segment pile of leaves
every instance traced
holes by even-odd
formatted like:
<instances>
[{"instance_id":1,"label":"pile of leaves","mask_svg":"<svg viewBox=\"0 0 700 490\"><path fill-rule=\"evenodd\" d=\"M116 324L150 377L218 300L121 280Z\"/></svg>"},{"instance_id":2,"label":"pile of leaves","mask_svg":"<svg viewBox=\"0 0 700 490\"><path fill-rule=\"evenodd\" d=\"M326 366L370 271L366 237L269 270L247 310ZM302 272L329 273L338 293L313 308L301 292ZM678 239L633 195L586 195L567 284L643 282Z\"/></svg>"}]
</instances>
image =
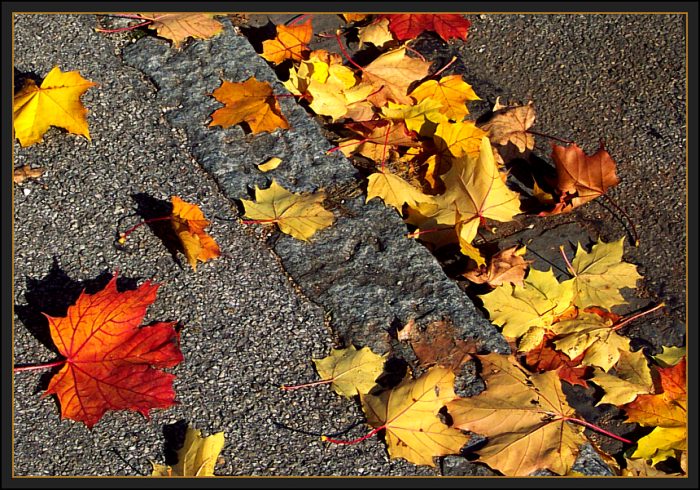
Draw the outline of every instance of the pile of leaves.
<instances>
[{"instance_id":1,"label":"pile of leaves","mask_svg":"<svg viewBox=\"0 0 700 490\"><path fill-rule=\"evenodd\" d=\"M491 290L480 298L492 321L512 344L513 355L480 352L477 340L460 339L449 322L434 322L421 331L412 321L398 333L398 341L410 344L417 360L403 380L394 386L381 381L388 356L351 346L314 361L322 380L285 389L327 383L341 396L357 397L372 431L355 441L323 440L341 444L360 443L382 432L391 457L435 467L435 457L474 451L479 461L507 476L523 476L542 469L569 476L582 444L589 441L617 474L632 476L687 473L687 425L686 366L684 349L668 348L651 360L641 351L632 351L623 327L663 305L623 318L612 310L625 302L620 289L635 288L640 277L634 265L622 261L623 239L608 244L600 240L588 252L580 243L571 262L561 248L569 278L559 281L553 272L531 268L524 246L488 252L479 230L523 213L545 216L566 213L602 195L619 182L615 163L603 146L589 157L574 143L551 146L556 178L535 177L525 195L513 189L509 170L535 150L535 104L495 104L487 117L471 120L467 103L481 99L461 74L443 75L449 66L435 67L411 48L411 41L429 30L445 42L467 38L470 21L458 14L342 14L348 26L334 34L340 53L308 48L313 37L312 18L277 27L276 36L263 42L261 56L274 66L289 68L283 82L288 94L275 94L270 84L256 80L224 81L211 95L224 106L211 113L210 130L244 124L253 134L290 128L277 99L292 95L337 135L336 147L366 172L367 202L377 197L403 217L412 236L434 250L455 245L471 264L462 276ZM138 327L159 286L148 281L133 291L117 291L115 275L103 291L90 295L83 293L63 318L47 317L52 338L64 359L40 366L18 367L16 371L60 366L44 395L57 395L63 416L93 427L108 410L135 410L147 416L150 410L174 405L173 375L162 370L182 362L176 321ZM81 95L98 84L55 66L40 85L30 79L14 94L14 131L22 147L40 143L50 125L90 139ZM255 201L242 199L247 224L275 225L284 233L305 241L334 223L335 215L323 207L324 191L297 195L272 180L268 188L255 190ZM141 222L118 236L122 246L130 233L148 222L165 221L192 269L222 254L215 240L203 230L211 224L197 206L172 195L170 214ZM207 39L223 30L212 14L118 14L137 23L122 29L98 29L110 33L146 27L171 40L175 50L188 38ZM222 432L206 438L190 427L176 466L154 465L153 476L211 476L224 442ZM582 419L568 402L562 383L584 387L595 384L603 394L597 403L617 406L626 416L631 440ZM455 394L454 382L469 367L477 369L486 387L481 393L468 397ZM370 45L380 53L362 66L349 56L341 36L356 34L360 50ZM584 432L584 427L625 444L616 454L608 454ZM14 182L41 176L41 169L17 168ZM260 172L273 172L283 161L276 157L258 166Z\"/></svg>"}]
</instances>

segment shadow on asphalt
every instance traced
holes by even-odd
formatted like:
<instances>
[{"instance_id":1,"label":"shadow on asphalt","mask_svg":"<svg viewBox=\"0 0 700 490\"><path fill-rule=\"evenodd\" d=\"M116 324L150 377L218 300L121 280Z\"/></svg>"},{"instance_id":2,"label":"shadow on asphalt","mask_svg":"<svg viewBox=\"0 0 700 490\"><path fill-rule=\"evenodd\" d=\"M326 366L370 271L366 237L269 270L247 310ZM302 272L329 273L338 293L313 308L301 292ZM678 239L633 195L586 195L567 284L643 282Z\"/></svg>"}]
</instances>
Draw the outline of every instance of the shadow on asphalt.
<instances>
[{"instance_id":1,"label":"shadow on asphalt","mask_svg":"<svg viewBox=\"0 0 700 490\"><path fill-rule=\"evenodd\" d=\"M171 202L159 199L145 193L131 194L131 197L137 205L136 213L144 222L172 215L173 206ZM183 269L183 264L179 258L178 252L184 253L184 249L171 224L170 220L162 220L146 223L151 232L160 239L178 266ZM120 250L129 251L129 243L127 240L126 245L116 245Z\"/></svg>"},{"instance_id":2,"label":"shadow on asphalt","mask_svg":"<svg viewBox=\"0 0 700 490\"><path fill-rule=\"evenodd\" d=\"M45 315L56 317L66 317L68 307L74 304L83 290L88 294L93 294L103 289L113 276L112 271L105 271L99 274L96 278L83 281L77 281L71 278L62 270L56 257L54 257L51 269L43 279L26 278L26 291L25 296L26 304L20 305L15 305L15 311L20 321L30 333L50 351L61 356L51 337L48 320ZM119 277L117 281L117 287L119 291L136 289L138 278ZM37 389L43 391L48 387L48 382L55 373L55 368L41 376ZM31 358L20 361L32 362Z\"/></svg>"}]
</instances>

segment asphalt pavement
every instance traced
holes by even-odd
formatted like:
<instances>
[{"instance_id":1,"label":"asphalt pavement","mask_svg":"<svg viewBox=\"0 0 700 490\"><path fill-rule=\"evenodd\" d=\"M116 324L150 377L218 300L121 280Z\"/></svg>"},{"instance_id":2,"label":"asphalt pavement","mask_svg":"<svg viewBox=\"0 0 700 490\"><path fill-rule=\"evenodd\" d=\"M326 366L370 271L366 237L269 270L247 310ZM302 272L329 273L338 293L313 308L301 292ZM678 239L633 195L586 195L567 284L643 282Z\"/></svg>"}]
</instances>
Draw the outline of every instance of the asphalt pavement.
<instances>
[{"instance_id":1,"label":"asphalt pavement","mask_svg":"<svg viewBox=\"0 0 700 490\"><path fill-rule=\"evenodd\" d=\"M386 238L399 229L397 218L375 201L362 240L337 242L330 228L326 247L320 239L308 247L237 222L237 203L245 189L266 179L254 169L274 149L290 167L280 177L301 190L337 185L353 177L352 169L345 158L321 156L329 146L313 118L284 101L300 129L290 136L246 135L238 128L207 129L208 110L217 105L203 96L223 74L243 80L252 74L272 80L273 71L231 27L218 39L189 42L181 53L173 53L167 41L150 37L108 36L94 32L95 15L18 15L15 24L15 76L44 76L55 64L100 84L81 98L88 109L91 142L52 127L41 144L15 149L15 167L27 164L47 169L41 178L14 187L14 355L16 364L47 362L55 359L41 312L60 316L84 286L93 291L104 285L108 274L118 270L126 288L150 278L162 284L156 302L150 307L145 321L178 320L185 326L181 337L185 362L173 369L178 405L145 418L135 413L110 412L90 431L81 423L61 419L56 401L39 397L47 382L46 374L24 373L14 376L14 475L149 475L150 461L164 462L166 436L185 421L208 433L224 431L226 442L217 475L437 475L439 471L388 458L383 441L375 438L353 447L323 444L318 436L348 429L347 438L362 435L364 418L358 405L323 388L284 393L279 384L317 379L310 358L323 356L342 339L381 348L389 323L408 320L410 306L391 298L403 289L435 298L440 291L460 304L462 334L476 336L497 351L506 344L420 245L413 241ZM457 69L485 101L471 111L478 114L497 96L534 101L539 115L534 129L576 141L590 153L602 137L617 163L621 184L609 193L635 222L641 246L631 248L629 231L614 211L593 202L568 216L548 218L530 234L515 237L532 241L528 249L550 258L562 240L603 238L606 242L627 234L626 260L638 264L645 279L630 308L665 300L669 314L642 321L627 331L638 345L656 353L662 345L683 345L685 330L685 27L682 15L473 15L468 42L446 45L424 39L415 46L443 60L458 56ZM180 255L181 264L147 226L133 233L124 249L115 246L116 233L140 221L135 212L173 195L198 204L212 223L210 230L224 254L192 271ZM357 268L381 255L377 276L391 270L390 254L381 254L384 248L409 254L416 271L397 270L377 287L363 275L362 291L351 280L334 294L319 263L336 264L343 245L355 251ZM356 303L378 289L385 295L371 307L378 318L375 331L368 332ZM442 466L444 474L492 474L484 468L450 456ZM595 475L609 472L588 450L577 468ZM426 276L419 286L397 286L401 273ZM437 297L436 314L458 310ZM177 73L185 67L193 79L181 87ZM352 220L338 224L345 235L353 234ZM224 67L227 49L239 57ZM373 247L359 248L373 236L380 237ZM362 198L346 204L352 211L360 208Z\"/></svg>"}]
</instances>

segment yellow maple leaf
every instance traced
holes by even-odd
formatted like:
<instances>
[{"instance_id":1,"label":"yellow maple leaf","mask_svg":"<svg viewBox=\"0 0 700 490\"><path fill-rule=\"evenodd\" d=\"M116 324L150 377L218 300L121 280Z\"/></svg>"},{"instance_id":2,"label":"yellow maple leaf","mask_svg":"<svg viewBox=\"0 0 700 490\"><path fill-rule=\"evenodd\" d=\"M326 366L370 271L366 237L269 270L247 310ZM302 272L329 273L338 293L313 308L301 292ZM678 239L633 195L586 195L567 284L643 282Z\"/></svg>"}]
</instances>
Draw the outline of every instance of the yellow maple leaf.
<instances>
[{"instance_id":1,"label":"yellow maple leaf","mask_svg":"<svg viewBox=\"0 0 700 490\"><path fill-rule=\"evenodd\" d=\"M301 240L307 241L317 231L331 225L334 220L334 214L324 209L321 203L326 195L322 192L306 195L291 193L273 180L269 188L263 190L256 186L255 195L256 202L242 199L245 210L245 216L261 223L276 223L282 232Z\"/></svg>"},{"instance_id":2,"label":"yellow maple leaf","mask_svg":"<svg viewBox=\"0 0 700 490\"><path fill-rule=\"evenodd\" d=\"M367 418L367 423L376 428L383 427L386 431L386 441L391 459L402 458L414 464L436 466L432 457L458 453L469 438L461 432L444 424L437 414L446 403L456 398L453 387L455 375L449 368L433 367L416 380L404 380L399 386L383 392L377 396L371 395L361 395L362 406Z\"/></svg>"},{"instance_id":3,"label":"yellow maple leaf","mask_svg":"<svg viewBox=\"0 0 700 490\"><path fill-rule=\"evenodd\" d=\"M686 347L663 346L663 350L661 354L652 357L654 360L663 367L668 367L676 365L682 358L686 356Z\"/></svg>"},{"instance_id":4,"label":"yellow maple leaf","mask_svg":"<svg viewBox=\"0 0 700 490\"><path fill-rule=\"evenodd\" d=\"M568 473L578 454L580 445L586 441L582 428L566 420L574 415L574 411L568 404L561 387L561 381L555 372L549 371L539 374L532 374L526 371L512 355L491 354L478 357L482 365L482 377L486 384L486 389L478 395L453 401L446 405L455 427L488 436L487 445L478 450L479 460L508 476L526 476L538 469L546 468L560 475Z\"/></svg>"},{"instance_id":5,"label":"yellow maple leaf","mask_svg":"<svg viewBox=\"0 0 700 490\"><path fill-rule=\"evenodd\" d=\"M478 156L480 151L483 137L487 134L475 125L473 121L465 121L463 122L443 122L437 125L433 138L438 152L444 156L462 157L467 155L474 156Z\"/></svg>"},{"instance_id":6,"label":"yellow maple leaf","mask_svg":"<svg viewBox=\"0 0 700 490\"><path fill-rule=\"evenodd\" d=\"M391 206L401 213L404 204L415 207L422 203L433 203L433 197L425 194L414 186L397 175L384 171L371 174L368 178L368 185L366 203L375 197L381 198L387 206Z\"/></svg>"},{"instance_id":7,"label":"yellow maple leaf","mask_svg":"<svg viewBox=\"0 0 700 490\"><path fill-rule=\"evenodd\" d=\"M402 47L382 54L363 69L362 76L362 82L377 88L369 99L376 107L383 107L388 100L402 104L413 104L413 99L407 95L408 88L414 81L422 79L427 75L431 63L406 56L406 48Z\"/></svg>"},{"instance_id":8,"label":"yellow maple leaf","mask_svg":"<svg viewBox=\"0 0 700 490\"><path fill-rule=\"evenodd\" d=\"M152 463L153 469L152 476L182 476L191 477L214 476L214 469L220 453L224 446L225 441L223 432L216 433L207 437L201 437L201 431L188 426L183 447L177 451L178 459L177 464L171 467Z\"/></svg>"},{"instance_id":9,"label":"yellow maple leaf","mask_svg":"<svg viewBox=\"0 0 700 490\"><path fill-rule=\"evenodd\" d=\"M429 80L422 83L413 90L409 95L419 102L426 100L433 100L439 102L441 106L441 112L449 119L459 122L463 120L465 116L469 114L466 104L468 101L481 100L476 94L470 85L463 81L461 75L449 75L438 80Z\"/></svg>"},{"instance_id":10,"label":"yellow maple leaf","mask_svg":"<svg viewBox=\"0 0 700 490\"><path fill-rule=\"evenodd\" d=\"M605 390L604 396L595 406L606 403L618 406L631 402L640 394L648 394L653 392L654 388L651 373L646 358L642 350L634 352L621 351L619 360L615 366L616 375L608 374L599 369L595 369L595 374L590 380Z\"/></svg>"},{"instance_id":11,"label":"yellow maple leaf","mask_svg":"<svg viewBox=\"0 0 700 490\"><path fill-rule=\"evenodd\" d=\"M253 134L265 131L270 132L278 128L286 129L290 126L282 114L278 102L269 83L256 80L254 76L243 82L235 82L223 81L221 86L211 94L220 102L226 105L222 108L218 109L211 115L212 120L209 126L221 126L225 128L243 122L247 122Z\"/></svg>"},{"instance_id":12,"label":"yellow maple leaf","mask_svg":"<svg viewBox=\"0 0 700 490\"><path fill-rule=\"evenodd\" d=\"M358 37L359 41L358 50L362 49L364 44L372 44L378 48L382 48L389 42L393 41L393 36L389 30L389 19L383 18L377 21L372 23L367 26L358 28Z\"/></svg>"},{"instance_id":13,"label":"yellow maple leaf","mask_svg":"<svg viewBox=\"0 0 700 490\"><path fill-rule=\"evenodd\" d=\"M442 178L446 188L445 199L454 202L459 214L460 229L458 232L461 240L470 244L476 236L478 227L484 219L492 219L503 222L511 221L514 216L520 212L520 205L519 194L509 189L502 180L496 164L491 146L488 138L483 137L478 158L473 158L469 156L453 160L451 169Z\"/></svg>"},{"instance_id":14,"label":"yellow maple leaf","mask_svg":"<svg viewBox=\"0 0 700 490\"><path fill-rule=\"evenodd\" d=\"M581 362L586 365L597 366L608 372L620 359L621 351L630 351L629 338L617 334L612 320L593 313L582 312L576 319L557 322L549 328L557 334L558 338L555 342L556 348L564 353L572 359L584 354ZM568 281L561 284L566 285Z\"/></svg>"},{"instance_id":15,"label":"yellow maple leaf","mask_svg":"<svg viewBox=\"0 0 700 490\"><path fill-rule=\"evenodd\" d=\"M170 222L183 247L183 251L191 267L196 271L198 261L205 262L213 258L220 256L220 251L219 247L211 236L207 234L204 230L210 223L204 216L202 212L198 206L186 202L176 196L172 196L171 201L173 205L173 209L171 213Z\"/></svg>"},{"instance_id":16,"label":"yellow maple leaf","mask_svg":"<svg viewBox=\"0 0 700 490\"><path fill-rule=\"evenodd\" d=\"M308 45L313 34L311 19L308 19L305 23L293 26L278 25L276 28L277 34L274 39L263 41L263 52L261 56L268 61L278 64L287 59L291 59L295 61L301 61L309 50Z\"/></svg>"},{"instance_id":17,"label":"yellow maple leaf","mask_svg":"<svg viewBox=\"0 0 700 490\"><path fill-rule=\"evenodd\" d=\"M439 111L442 106L440 102L435 100L427 99L416 104L411 105L397 104L389 101L387 107L382 108L382 115L388 119L397 120L403 120L409 130L414 131L425 137L432 136L439 122L446 121L446 117Z\"/></svg>"},{"instance_id":18,"label":"yellow maple leaf","mask_svg":"<svg viewBox=\"0 0 700 490\"><path fill-rule=\"evenodd\" d=\"M574 276L571 280L575 291L575 305L581 308L592 306L597 306L608 309L626 302L620 292L622 287L635 288L637 280L643 278L636 270L636 266L622 261L624 236L615 242L605 243L600 239L592 248L590 253L586 252L579 242L576 254L571 263L572 267L569 272Z\"/></svg>"},{"instance_id":19,"label":"yellow maple leaf","mask_svg":"<svg viewBox=\"0 0 700 490\"><path fill-rule=\"evenodd\" d=\"M144 19L153 21L149 26L150 29L155 29L158 36L166 38L172 41L175 48L179 48L180 44L189 37L200 39L207 39L222 32L223 30L223 25L212 17L216 14L200 13L140 13L139 15Z\"/></svg>"},{"instance_id":20,"label":"yellow maple leaf","mask_svg":"<svg viewBox=\"0 0 700 490\"><path fill-rule=\"evenodd\" d=\"M331 354L325 358L313 360L319 375L325 380L332 380L331 386L335 392L343 396L350 397L359 394L366 394L376 385L375 381L383 371L387 355L376 355L368 346L358 350L352 345L344 349L332 349Z\"/></svg>"},{"instance_id":21,"label":"yellow maple leaf","mask_svg":"<svg viewBox=\"0 0 700 490\"><path fill-rule=\"evenodd\" d=\"M530 270L522 285L503 284L489 293L480 296L485 308L489 311L491 322L503 327L503 335L510 338L519 338L528 332L531 327L550 327L555 321L558 316L571 307L573 299L573 290L570 284L557 282L551 267L548 271ZM577 356L570 356L572 359Z\"/></svg>"},{"instance_id":22,"label":"yellow maple leaf","mask_svg":"<svg viewBox=\"0 0 700 490\"><path fill-rule=\"evenodd\" d=\"M86 116L87 110L81 103L80 98L83 93L97 84L82 77L78 71L62 72L57 65L46 76L38 88L34 80L28 79L22 89L13 97L13 124L15 135L23 147L42 141L43 136L50 126L55 126L63 128L69 132L90 138Z\"/></svg>"}]
</instances>

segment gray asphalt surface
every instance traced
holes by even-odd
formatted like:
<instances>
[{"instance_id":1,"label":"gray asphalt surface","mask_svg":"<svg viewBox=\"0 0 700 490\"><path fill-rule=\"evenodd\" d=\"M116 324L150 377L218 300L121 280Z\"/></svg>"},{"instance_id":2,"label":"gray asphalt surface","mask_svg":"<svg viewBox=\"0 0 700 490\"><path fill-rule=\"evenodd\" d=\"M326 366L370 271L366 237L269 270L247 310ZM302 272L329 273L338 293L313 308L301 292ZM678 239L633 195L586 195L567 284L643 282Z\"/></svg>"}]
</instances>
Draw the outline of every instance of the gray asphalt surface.
<instances>
[{"instance_id":1,"label":"gray asphalt surface","mask_svg":"<svg viewBox=\"0 0 700 490\"><path fill-rule=\"evenodd\" d=\"M118 269L122 277L141 281L151 278L164 283L145 320L180 320L185 326L181 343L186 362L175 368L178 407L154 411L149 421L133 413L108 413L91 432L79 423L61 420L56 402L39 397L47 378L29 372L15 376L14 475L134 475L150 473L150 461L163 462L164 426L184 419L207 433L224 430L227 442L218 475L433 475L435 471L388 459L382 442L375 439L358 446L326 446L310 435L278 427L275 422L317 434L338 431L364 419L358 407L324 389L284 393L277 387L284 382L316 379L309 358L325 356L337 334L324 325L324 310L298 293L258 228L245 228L230 220L235 214L234 198L192 147L191 134L169 121L153 84L139 71L124 64L119 56L128 36L109 37L94 33L95 16L19 16L15 24L15 68L42 77L56 64L101 84L84 95L93 142L51 128L43 143L15 151L15 167L27 164L48 168L43 178L15 187L15 363L38 363L57 358L43 343L39 310L56 315L76 298L80 283ZM625 258L640 265L646 302L660 299L672 306L671 315L633 325L627 333L653 349L683 342L685 298L684 24L682 16L473 16L470 37L464 47L425 46L460 56L466 78L484 100L500 95L534 100L539 113L535 129L577 141L586 151L594 151L601 136L617 163L622 183L610 193L636 222L642 245L626 248ZM126 252L114 248L115 233L141 220L133 214L139 192L167 201L172 194L200 204L207 218L214 218L210 231L227 255L193 270L177 265L161 240L145 227L131 235ZM545 220L552 233L539 238L543 257L564 222L576 219L579 235L613 240L625 232L622 224L594 202L572 216ZM484 470L447 457L445 474L470 474ZM167 45L167 41L143 39L147 42Z\"/></svg>"}]
</instances>

